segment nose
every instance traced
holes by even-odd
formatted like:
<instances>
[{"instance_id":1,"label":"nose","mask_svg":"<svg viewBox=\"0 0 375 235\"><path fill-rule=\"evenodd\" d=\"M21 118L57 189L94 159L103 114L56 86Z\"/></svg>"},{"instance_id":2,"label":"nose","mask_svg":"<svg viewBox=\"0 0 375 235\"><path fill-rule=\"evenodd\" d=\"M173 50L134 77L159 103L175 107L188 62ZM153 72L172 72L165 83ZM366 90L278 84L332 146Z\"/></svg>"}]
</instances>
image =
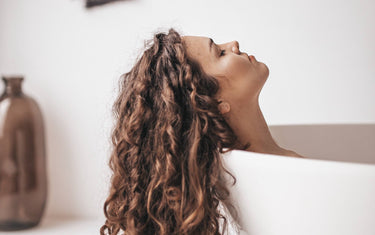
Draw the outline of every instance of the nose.
<instances>
[{"instance_id":1,"label":"nose","mask_svg":"<svg viewBox=\"0 0 375 235\"><path fill-rule=\"evenodd\" d=\"M237 54L240 54L239 47L239 45L238 41L233 41L229 43L229 47L230 51L231 51Z\"/></svg>"}]
</instances>

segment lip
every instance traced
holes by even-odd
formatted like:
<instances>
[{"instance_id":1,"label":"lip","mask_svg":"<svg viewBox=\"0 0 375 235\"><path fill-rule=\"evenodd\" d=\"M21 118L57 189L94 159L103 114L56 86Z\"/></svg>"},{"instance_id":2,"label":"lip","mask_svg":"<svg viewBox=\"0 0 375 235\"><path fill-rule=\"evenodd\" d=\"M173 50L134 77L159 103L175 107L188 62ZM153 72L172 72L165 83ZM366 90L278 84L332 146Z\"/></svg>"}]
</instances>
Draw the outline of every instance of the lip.
<instances>
[{"instance_id":1,"label":"lip","mask_svg":"<svg viewBox=\"0 0 375 235\"><path fill-rule=\"evenodd\" d=\"M248 56L249 58L252 62L256 62L256 59L254 55L250 55Z\"/></svg>"}]
</instances>

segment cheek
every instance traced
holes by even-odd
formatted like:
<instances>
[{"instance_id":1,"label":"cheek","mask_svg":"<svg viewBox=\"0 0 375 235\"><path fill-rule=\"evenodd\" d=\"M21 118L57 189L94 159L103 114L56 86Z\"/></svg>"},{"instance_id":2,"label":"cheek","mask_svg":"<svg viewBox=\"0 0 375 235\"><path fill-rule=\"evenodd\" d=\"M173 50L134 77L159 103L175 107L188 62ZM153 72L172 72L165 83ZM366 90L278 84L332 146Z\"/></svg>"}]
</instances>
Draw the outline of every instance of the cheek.
<instances>
[{"instance_id":1,"label":"cheek","mask_svg":"<svg viewBox=\"0 0 375 235\"><path fill-rule=\"evenodd\" d=\"M252 71L251 67L250 62L243 57L233 56L228 56L223 62L223 67L225 71L225 73L228 79L233 79L235 80L244 76L247 76Z\"/></svg>"},{"instance_id":2,"label":"cheek","mask_svg":"<svg viewBox=\"0 0 375 235\"><path fill-rule=\"evenodd\" d=\"M224 69L223 73L227 79L225 84L223 87L223 91L226 97L232 101L232 103L242 104L248 102L249 98L254 97L259 93L264 82L261 78L265 76L261 73L263 69L261 68L260 64L254 64L250 62L244 57L235 57L229 58L229 55L226 60L222 60L222 68Z\"/></svg>"}]
</instances>

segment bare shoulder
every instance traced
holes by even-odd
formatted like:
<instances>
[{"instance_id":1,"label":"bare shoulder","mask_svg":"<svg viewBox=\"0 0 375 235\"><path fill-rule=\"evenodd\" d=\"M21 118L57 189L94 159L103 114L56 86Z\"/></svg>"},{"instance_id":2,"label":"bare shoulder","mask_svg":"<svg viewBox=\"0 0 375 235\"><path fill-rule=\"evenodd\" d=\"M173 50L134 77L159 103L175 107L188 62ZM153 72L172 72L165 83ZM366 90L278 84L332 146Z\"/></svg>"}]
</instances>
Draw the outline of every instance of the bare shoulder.
<instances>
[{"instance_id":1,"label":"bare shoulder","mask_svg":"<svg viewBox=\"0 0 375 235\"><path fill-rule=\"evenodd\" d=\"M293 151L289 150L288 151L286 155L287 156L295 157L300 158L308 158L306 157L301 155Z\"/></svg>"}]
</instances>

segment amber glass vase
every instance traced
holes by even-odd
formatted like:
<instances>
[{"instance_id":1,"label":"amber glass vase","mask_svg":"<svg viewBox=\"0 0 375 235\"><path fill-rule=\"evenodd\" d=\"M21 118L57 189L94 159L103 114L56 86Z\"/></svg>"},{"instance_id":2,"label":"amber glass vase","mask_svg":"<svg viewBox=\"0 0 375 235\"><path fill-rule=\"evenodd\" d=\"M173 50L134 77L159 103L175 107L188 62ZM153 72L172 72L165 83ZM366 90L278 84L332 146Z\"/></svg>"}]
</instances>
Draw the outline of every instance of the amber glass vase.
<instances>
[{"instance_id":1,"label":"amber glass vase","mask_svg":"<svg viewBox=\"0 0 375 235\"><path fill-rule=\"evenodd\" d=\"M43 119L38 105L34 99L23 93L22 88L23 76L2 76L5 86L4 92L0 97L0 231L20 230L33 227L39 224L45 209L47 193L46 156Z\"/></svg>"}]
</instances>

